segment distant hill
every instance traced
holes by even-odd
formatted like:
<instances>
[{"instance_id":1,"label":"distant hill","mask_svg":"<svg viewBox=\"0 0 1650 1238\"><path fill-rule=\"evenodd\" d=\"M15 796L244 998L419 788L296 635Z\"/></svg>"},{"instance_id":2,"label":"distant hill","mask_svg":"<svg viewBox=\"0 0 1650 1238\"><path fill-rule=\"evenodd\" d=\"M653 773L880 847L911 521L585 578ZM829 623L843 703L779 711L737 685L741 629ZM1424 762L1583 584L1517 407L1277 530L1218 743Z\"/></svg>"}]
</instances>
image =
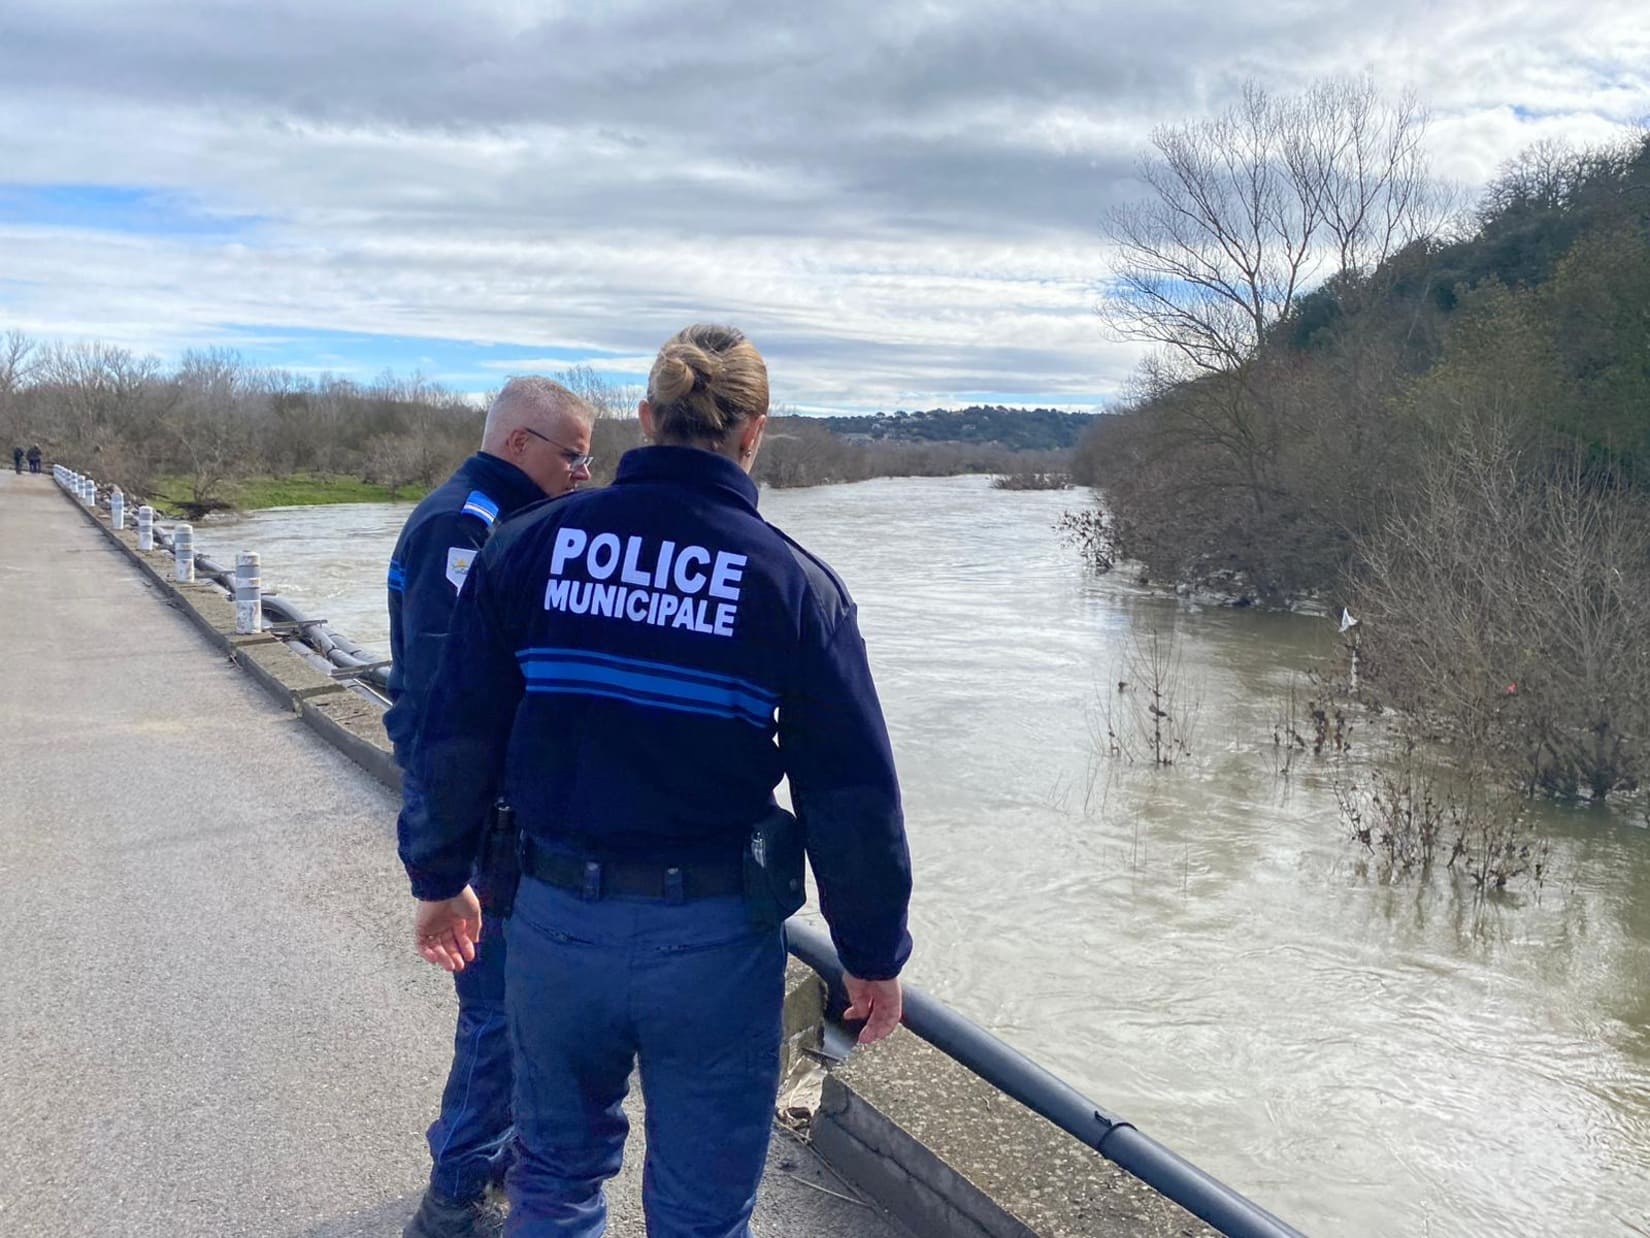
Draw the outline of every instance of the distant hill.
<instances>
[{"instance_id":1,"label":"distant hill","mask_svg":"<svg viewBox=\"0 0 1650 1238\"><path fill-rule=\"evenodd\" d=\"M839 416L814 419L834 434L851 441L906 443L938 442L999 445L1012 450L1065 450L1074 446L1085 429L1097 419L1098 414L1066 412L1049 408L1015 409L999 406L975 406L959 410L900 411L857 416Z\"/></svg>"}]
</instances>

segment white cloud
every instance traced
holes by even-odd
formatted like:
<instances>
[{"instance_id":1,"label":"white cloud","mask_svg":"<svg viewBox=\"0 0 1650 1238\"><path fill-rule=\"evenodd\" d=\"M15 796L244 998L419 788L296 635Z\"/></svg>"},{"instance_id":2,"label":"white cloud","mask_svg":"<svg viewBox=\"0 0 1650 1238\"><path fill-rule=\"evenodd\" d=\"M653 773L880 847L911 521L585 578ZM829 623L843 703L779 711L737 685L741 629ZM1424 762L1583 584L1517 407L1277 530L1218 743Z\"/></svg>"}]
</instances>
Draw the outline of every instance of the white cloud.
<instances>
[{"instance_id":1,"label":"white cloud","mask_svg":"<svg viewBox=\"0 0 1650 1238\"><path fill-rule=\"evenodd\" d=\"M1102 338L1093 310L1106 262L1098 226L1106 206L1139 192L1129 172L1151 126L1219 107L1246 75L1289 90L1323 73L1370 71L1390 90L1411 85L1435 112L1431 143L1439 173L1476 187L1516 150L1542 136L1597 143L1650 110L1650 31L1636 5L1607 0L1574 12L1551 6L1428 2L1178 6L1121 13L982 3L892 9L851 3L803 23L712 0L689 23L641 0L592 10L509 2L419 9L385 3L218 5L12 2L0 51L0 128L9 134L5 177L24 184L142 186L182 195L199 224L192 234L155 235L33 221L0 225L0 322L51 335L91 335L165 353L221 337L231 324L489 341L532 361L589 349L605 373L643 372L656 343L689 319L726 318L746 328L770 356L778 397L805 406L893 407L957 402L958 393L1012 391L1082 398L1119 389L1138 352Z\"/></svg>"}]
</instances>

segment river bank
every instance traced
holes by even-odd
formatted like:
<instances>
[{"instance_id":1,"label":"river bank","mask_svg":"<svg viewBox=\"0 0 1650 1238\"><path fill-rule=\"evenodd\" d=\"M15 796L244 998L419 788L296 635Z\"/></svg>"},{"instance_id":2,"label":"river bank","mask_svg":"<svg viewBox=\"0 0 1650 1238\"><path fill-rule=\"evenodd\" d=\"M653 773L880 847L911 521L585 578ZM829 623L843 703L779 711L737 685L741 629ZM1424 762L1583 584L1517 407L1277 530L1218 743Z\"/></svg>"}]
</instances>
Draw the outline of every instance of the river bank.
<instances>
[{"instance_id":1,"label":"river bank","mask_svg":"<svg viewBox=\"0 0 1650 1238\"><path fill-rule=\"evenodd\" d=\"M257 475L226 484L205 503L194 501L189 480L176 477L159 477L145 498L167 518L194 519L213 513L244 513L273 508L418 500L428 491L421 485L400 486L394 489L347 473L295 473L287 476Z\"/></svg>"}]
</instances>

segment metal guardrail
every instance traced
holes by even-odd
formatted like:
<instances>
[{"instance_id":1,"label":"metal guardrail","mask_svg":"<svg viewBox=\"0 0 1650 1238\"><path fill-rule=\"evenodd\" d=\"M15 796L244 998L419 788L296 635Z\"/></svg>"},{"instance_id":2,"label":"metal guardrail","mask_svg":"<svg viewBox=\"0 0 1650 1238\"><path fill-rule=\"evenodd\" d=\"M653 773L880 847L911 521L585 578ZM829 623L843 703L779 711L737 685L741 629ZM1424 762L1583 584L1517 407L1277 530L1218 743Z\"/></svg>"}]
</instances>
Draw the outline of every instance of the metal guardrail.
<instances>
[{"instance_id":1,"label":"metal guardrail","mask_svg":"<svg viewBox=\"0 0 1650 1238\"><path fill-rule=\"evenodd\" d=\"M268 627L289 641L297 641L336 669L337 677L355 680L382 696L388 689L388 663L349 638L331 629L325 619L308 616L295 604L271 592L258 593L261 610L276 621ZM113 500L118 497L125 513L134 513L138 510L133 499L113 487L105 498L94 481L55 464L52 473L62 488L87 507L105 506L114 514ZM192 555L196 572L226 589L233 600L236 595L236 568L226 567L199 553ZM175 551L172 531L159 523L152 524L154 542L168 551ZM192 526L180 523L181 527L193 531Z\"/></svg>"},{"instance_id":2,"label":"metal guardrail","mask_svg":"<svg viewBox=\"0 0 1650 1238\"><path fill-rule=\"evenodd\" d=\"M912 985L904 986L904 1027L1230 1238L1305 1238L1300 1232L1125 1121L1105 1111L1070 1086L975 1023ZM382 693L387 688L387 666L365 649L275 594L261 593L261 608L277 619L272 628L289 627L289 636L352 678ZM838 1010L846 1006L841 964L827 936L793 921L786 928L790 952L823 976ZM96 482L56 465L52 472L64 490L90 509L100 505ZM236 595L236 572L196 553L193 558L195 570ZM154 524L153 538L170 551L175 547L171 532ZM131 510L131 499L119 496L126 510Z\"/></svg>"},{"instance_id":3,"label":"metal guardrail","mask_svg":"<svg viewBox=\"0 0 1650 1238\"><path fill-rule=\"evenodd\" d=\"M1028 1108L1036 1112L1230 1238L1303 1238L1300 1232L1122 1119L1105 1111L1070 1086L975 1023L908 983L904 990L903 1026ZM792 920L785 926L790 952L826 979L835 1002L845 1002L841 964L827 936Z\"/></svg>"}]
</instances>

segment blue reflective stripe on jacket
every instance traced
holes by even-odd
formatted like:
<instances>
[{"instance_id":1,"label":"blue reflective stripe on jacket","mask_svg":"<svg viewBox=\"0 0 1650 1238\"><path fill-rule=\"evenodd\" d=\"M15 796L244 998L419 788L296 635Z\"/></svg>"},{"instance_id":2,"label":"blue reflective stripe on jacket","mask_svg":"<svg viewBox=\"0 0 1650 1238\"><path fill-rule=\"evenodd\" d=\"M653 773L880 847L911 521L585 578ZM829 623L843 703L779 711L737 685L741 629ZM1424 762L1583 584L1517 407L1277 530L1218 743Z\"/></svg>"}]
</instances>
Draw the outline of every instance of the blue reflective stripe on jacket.
<instances>
[{"instance_id":1,"label":"blue reflective stripe on jacket","mask_svg":"<svg viewBox=\"0 0 1650 1238\"><path fill-rule=\"evenodd\" d=\"M464 514L477 516L489 529L500 517L500 506L481 490L473 490L467 496L462 508Z\"/></svg>"},{"instance_id":2,"label":"blue reflective stripe on jacket","mask_svg":"<svg viewBox=\"0 0 1650 1238\"><path fill-rule=\"evenodd\" d=\"M495 516L513 513L545 497L542 491L517 467L495 456L478 452L465 461L446 482L426 496L414 509L402 529L390 561L387 580L392 665L387 680L393 704L384 721L391 741L404 746L410 737L450 627L458 590L448 574L449 553L455 549L477 551L485 542L494 523L473 509L484 508Z\"/></svg>"},{"instance_id":3,"label":"blue reflective stripe on jacket","mask_svg":"<svg viewBox=\"0 0 1650 1238\"><path fill-rule=\"evenodd\" d=\"M869 979L896 975L910 950L905 922L911 880L893 756L849 596L831 570L760 519L754 485L730 460L692 448L650 447L626 453L613 486L567 496L501 524L474 564L410 762L426 798L417 820L408 821L404 860L419 897L450 897L467 879L489 805L500 792L511 801L523 830L545 846L597 857L677 863L739 857L751 826L772 807L774 787L787 775L837 949L851 972Z\"/></svg>"}]
</instances>

